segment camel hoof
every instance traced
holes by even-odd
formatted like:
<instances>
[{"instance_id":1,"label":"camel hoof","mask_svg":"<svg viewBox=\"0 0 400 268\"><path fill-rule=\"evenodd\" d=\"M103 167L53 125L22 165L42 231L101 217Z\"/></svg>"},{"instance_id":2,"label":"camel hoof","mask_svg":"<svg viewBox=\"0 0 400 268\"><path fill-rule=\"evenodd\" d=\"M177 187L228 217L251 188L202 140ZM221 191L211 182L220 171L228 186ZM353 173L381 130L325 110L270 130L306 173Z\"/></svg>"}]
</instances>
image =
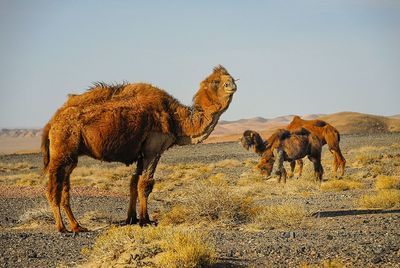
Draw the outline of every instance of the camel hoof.
<instances>
[{"instance_id":1,"label":"camel hoof","mask_svg":"<svg viewBox=\"0 0 400 268\"><path fill-rule=\"evenodd\" d=\"M126 221L126 225L134 225L138 223L138 219L135 217L128 217Z\"/></svg>"},{"instance_id":2,"label":"camel hoof","mask_svg":"<svg viewBox=\"0 0 400 268\"><path fill-rule=\"evenodd\" d=\"M140 220L139 218L139 224L141 227L150 226L155 226L155 228L158 224L158 222L157 221L145 220Z\"/></svg>"},{"instance_id":3,"label":"camel hoof","mask_svg":"<svg viewBox=\"0 0 400 268\"><path fill-rule=\"evenodd\" d=\"M62 228L58 228L58 232L63 233L69 233L69 231L64 227Z\"/></svg>"},{"instance_id":4,"label":"camel hoof","mask_svg":"<svg viewBox=\"0 0 400 268\"><path fill-rule=\"evenodd\" d=\"M81 226L77 226L77 227L72 228L72 232L75 233L84 232L88 232L90 231L86 228Z\"/></svg>"}]
</instances>

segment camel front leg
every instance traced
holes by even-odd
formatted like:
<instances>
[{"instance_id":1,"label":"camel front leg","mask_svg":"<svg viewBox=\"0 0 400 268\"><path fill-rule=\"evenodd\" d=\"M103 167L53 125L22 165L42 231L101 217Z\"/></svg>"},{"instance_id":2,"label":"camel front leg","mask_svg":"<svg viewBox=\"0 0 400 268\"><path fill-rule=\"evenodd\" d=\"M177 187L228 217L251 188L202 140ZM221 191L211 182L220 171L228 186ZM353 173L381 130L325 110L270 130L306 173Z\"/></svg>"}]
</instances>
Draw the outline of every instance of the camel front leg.
<instances>
[{"instance_id":1,"label":"camel front leg","mask_svg":"<svg viewBox=\"0 0 400 268\"><path fill-rule=\"evenodd\" d=\"M321 164L321 161L320 156L309 156L310 161L313 163L314 167L315 176L316 178L319 182L320 183L322 182L323 172L323 168Z\"/></svg>"},{"instance_id":2,"label":"camel front leg","mask_svg":"<svg viewBox=\"0 0 400 268\"><path fill-rule=\"evenodd\" d=\"M69 231L65 227L61 215L61 209L60 209L62 194L63 183L65 174L65 168L62 162L56 161L54 160L50 162L49 173L49 177L47 197L51 207L55 221L57 231L64 233Z\"/></svg>"},{"instance_id":3,"label":"camel front leg","mask_svg":"<svg viewBox=\"0 0 400 268\"><path fill-rule=\"evenodd\" d=\"M153 177L159 160L161 155L158 155L151 159L144 159L144 169L143 175L139 176L138 187L139 211L139 226L143 226L151 223L149 216L147 207L148 203L148 197L152 191L154 185L154 181Z\"/></svg>"},{"instance_id":4,"label":"camel front leg","mask_svg":"<svg viewBox=\"0 0 400 268\"><path fill-rule=\"evenodd\" d=\"M143 170L143 157L139 157L138 161L137 162L137 167L135 173L132 175L130 183L130 199L127 216L126 223L127 224L136 224L137 222L136 206L138 195L138 184L139 178L142 174Z\"/></svg>"},{"instance_id":5,"label":"camel front leg","mask_svg":"<svg viewBox=\"0 0 400 268\"><path fill-rule=\"evenodd\" d=\"M299 168L299 173L297 179L298 179L302 176L303 168L304 164L302 159L299 159L296 161Z\"/></svg>"},{"instance_id":6,"label":"camel front leg","mask_svg":"<svg viewBox=\"0 0 400 268\"><path fill-rule=\"evenodd\" d=\"M275 149L274 152L275 162L277 162L277 168L276 175L279 175L278 183L280 183L283 176L283 178L284 184L286 181L287 176L286 171L284 167L284 161L283 150L279 149Z\"/></svg>"},{"instance_id":7,"label":"camel front leg","mask_svg":"<svg viewBox=\"0 0 400 268\"><path fill-rule=\"evenodd\" d=\"M296 161L294 160L290 162L290 169L291 171L289 175L289 178L291 178L295 175L294 174L296 163Z\"/></svg>"}]
</instances>

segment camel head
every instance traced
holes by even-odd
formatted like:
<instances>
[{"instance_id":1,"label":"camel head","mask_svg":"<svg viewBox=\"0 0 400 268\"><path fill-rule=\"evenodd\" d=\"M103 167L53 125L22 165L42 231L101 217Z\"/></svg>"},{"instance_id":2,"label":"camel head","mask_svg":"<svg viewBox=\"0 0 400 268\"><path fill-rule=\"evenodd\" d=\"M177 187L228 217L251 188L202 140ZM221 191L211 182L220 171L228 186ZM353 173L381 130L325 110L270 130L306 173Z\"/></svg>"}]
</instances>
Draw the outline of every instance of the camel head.
<instances>
[{"instance_id":1,"label":"camel head","mask_svg":"<svg viewBox=\"0 0 400 268\"><path fill-rule=\"evenodd\" d=\"M242 145L246 150L250 150L250 148L253 148L256 153L261 154L265 149L264 142L260 135L255 131L249 130L245 130L240 140L240 141Z\"/></svg>"},{"instance_id":2,"label":"camel head","mask_svg":"<svg viewBox=\"0 0 400 268\"><path fill-rule=\"evenodd\" d=\"M193 99L195 107L202 110L206 112L217 113L221 113L225 111L228 107L232 99L233 94L236 92L237 88L234 78L229 74L225 68L220 65L215 67L212 73L205 79L200 83L200 89L196 94Z\"/></svg>"},{"instance_id":3,"label":"camel head","mask_svg":"<svg viewBox=\"0 0 400 268\"><path fill-rule=\"evenodd\" d=\"M267 176L270 176L272 172L274 163L275 162L275 158L271 145L266 144L266 148L259 163L257 167L260 169L261 173Z\"/></svg>"}]
</instances>

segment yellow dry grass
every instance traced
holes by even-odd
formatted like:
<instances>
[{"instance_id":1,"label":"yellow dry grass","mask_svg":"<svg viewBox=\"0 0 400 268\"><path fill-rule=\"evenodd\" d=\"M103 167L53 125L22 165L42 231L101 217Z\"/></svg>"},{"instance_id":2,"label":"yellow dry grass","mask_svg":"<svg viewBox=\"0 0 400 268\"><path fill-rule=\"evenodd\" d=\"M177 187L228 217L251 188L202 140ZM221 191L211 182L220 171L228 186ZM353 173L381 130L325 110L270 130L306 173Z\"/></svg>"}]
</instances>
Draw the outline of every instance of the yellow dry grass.
<instances>
[{"instance_id":1,"label":"yellow dry grass","mask_svg":"<svg viewBox=\"0 0 400 268\"><path fill-rule=\"evenodd\" d=\"M241 166L242 164L241 162L235 159L224 159L226 160L222 160L216 163L215 162L215 167L220 168L229 168Z\"/></svg>"},{"instance_id":2,"label":"yellow dry grass","mask_svg":"<svg viewBox=\"0 0 400 268\"><path fill-rule=\"evenodd\" d=\"M360 198L357 202L359 206L366 208L376 208L385 209L397 207L400 207L400 190L390 189L388 190L380 190L375 193L371 194L367 194L360 197Z\"/></svg>"},{"instance_id":3,"label":"yellow dry grass","mask_svg":"<svg viewBox=\"0 0 400 268\"><path fill-rule=\"evenodd\" d=\"M254 210L254 214L251 225L250 223L248 227L259 229L284 229L290 227L299 226L306 217L310 215L306 210L304 206L296 204L277 204L273 205L261 206Z\"/></svg>"},{"instance_id":4,"label":"yellow dry grass","mask_svg":"<svg viewBox=\"0 0 400 268\"><path fill-rule=\"evenodd\" d=\"M252 216L254 204L252 199L242 195L231 188L223 177L217 176L213 176L204 181L193 183L190 189L188 189L182 197L182 203L168 211L163 212L162 215L161 224L177 224L185 222L188 223L211 222L216 223L229 224L240 223L249 221Z\"/></svg>"},{"instance_id":5,"label":"yellow dry grass","mask_svg":"<svg viewBox=\"0 0 400 268\"><path fill-rule=\"evenodd\" d=\"M137 226L127 226L123 227L112 227L99 236L91 249L85 247L82 253L88 256L88 262L81 267L113 267L117 266L126 267L142 267L147 266L154 267L195 267L208 266L214 263L216 258L215 246L211 242L207 240L208 235L204 233L187 228L175 227L165 227L141 228Z\"/></svg>"},{"instance_id":6,"label":"yellow dry grass","mask_svg":"<svg viewBox=\"0 0 400 268\"><path fill-rule=\"evenodd\" d=\"M3 184L7 185L24 186L42 186L46 185L46 179L45 179L38 173L33 172L29 172L27 173L9 174L0 176L0 183Z\"/></svg>"},{"instance_id":7,"label":"yellow dry grass","mask_svg":"<svg viewBox=\"0 0 400 268\"><path fill-rule=\"evenodd\" d=\"M391 176L379 175L376 180L375 184L375 188L378 190L387 189L399 189L400 191L400 177L395 176Z\"/></svg>"},{"instance_id":8,"label":"yellow dry grass","mask_svg":"<svg viewBox=\"0 0 400 268\"><path fill-rule=\"evenodd\" d=\"M365 187L365 185L361 182L353 180L343 180L333 179L335 180L330 180L321 184L321 190L326 192L329 191L343 191L356 189L360 189Z\"/></svg>"}]
</instances>

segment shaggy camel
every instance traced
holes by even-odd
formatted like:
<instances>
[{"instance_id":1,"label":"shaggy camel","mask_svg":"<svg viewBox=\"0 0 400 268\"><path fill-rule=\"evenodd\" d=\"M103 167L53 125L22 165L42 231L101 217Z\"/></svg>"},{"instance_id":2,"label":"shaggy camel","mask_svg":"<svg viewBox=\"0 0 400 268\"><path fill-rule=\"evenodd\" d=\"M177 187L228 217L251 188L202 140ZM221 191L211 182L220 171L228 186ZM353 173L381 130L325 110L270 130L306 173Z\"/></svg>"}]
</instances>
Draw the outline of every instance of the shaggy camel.
<instances>
[{"instance_id":1,"label":"shaggy camel","mask_svg":"<svg viewBox=\"0 0 400 268\"><path fill-rule=\"evenodd\" d=\"M333 168L334 172L336 175L339 167L341 171L341 176L343 176L345 167L346 161L340 149L339 145L340 139L340 135L337 129L324 121L320 120L306 120L302 119L298 116L294 116L291 123L287 127L288 130L294 130L298 129L302 127L308 130L319 138L323 145L328 144L329 151L333 154L334 159ZM296 162L301 166L303 165L302 159ZM292 164L295 165L295 163Z\"/></svg>"},{"instance_id":2,"label":"shaggy camel","mask_svg":"<svg viewBox=\"0 0 400 268\"><path fill-rule=\"evenodd\" d=\"M293 173L295 160L300 159L306 156L313 162L316 177L321 183L323 174L323 168L321 164L321 156L322 144L318 138L307 130L302 128L295 131L291 131L280 129L275 131L265 142L256 131L246 130L240 140L244 148L248 150L252 147L256 153L261 156L260 162L257 166L261 173L270 176L275 162L278 162L277 174L279 177L278 182L280 182L283 176L283 182L286 183L287 174L283 164L284 160L291 163L292 174ZM302 166L300 166L300 177L302 170Z\"/></svg>"},{"instance_id":3,"label":"shaggy camel","mask_svg":"<svg viewBox=\"0 0 400 268\"><path fill-rule=\"evenodd\" d=\"M89 231L77 222L70 207L70 174L77 165L79 155L85 155L101 160L112 162L121 162L127 165L137 162L136 171L131 178L130 187L130 199L126 223L133 224L138 222L141 226L151 223L147 209L148 196L152 191L154 183L153 177L159 160L163 152L174 145L195 144L201 142L210 135L222 113L228 108L236 89L236 85L233 78L223 66L217 66L207 78L200 83L200 88L193 98L193 105L189 107L183 105L164 91L148 84L139 83L108 86L104 84L98 84L84 94L71 96L68 100L55 114L44 128L41 147L44 161L44 169L49 175L48 191L47 195L54 215L57 230L61 232L68 232L61 218L61 206L65 212L73 232ZM136 204L139 200L138 219L136 212Z\"/></svg>"}]
</instances>

